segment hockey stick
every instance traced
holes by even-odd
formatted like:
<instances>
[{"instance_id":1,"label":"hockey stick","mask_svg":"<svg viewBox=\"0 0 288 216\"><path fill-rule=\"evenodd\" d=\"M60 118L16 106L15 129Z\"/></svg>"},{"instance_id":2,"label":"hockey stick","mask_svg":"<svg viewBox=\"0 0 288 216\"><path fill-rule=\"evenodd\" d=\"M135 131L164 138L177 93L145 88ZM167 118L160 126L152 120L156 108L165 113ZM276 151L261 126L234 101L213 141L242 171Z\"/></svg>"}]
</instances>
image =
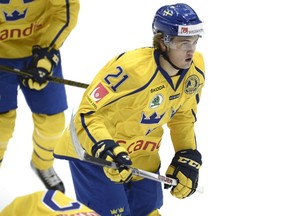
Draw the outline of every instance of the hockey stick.
<instances>
[{"instance_id":1,"label":"hockey stick","mask_svg":"<svg viewBox=\"0 0 288 216\"><path fill-rule=\"evenodd\" d=\"M77 87L86 88L90 85L87 84L78 82L70 80L64 79L58 77L50 76L46 76L46 78L47 80L55 83L68 85ZM0 71L12 73L25 77L33 77L33 74L32 76L31 72L25 70L21 70L16 68L8 67L9 66L0 65Z\"/></svg>"},{"instance_id":2,"label":"hockey stick","mask_svg":"<svg viewBox=\"0 0 288 216\"><path fill-rule=\"evenodd\" d=\"M82 161L88 162L94 164L105 167L117 168L117 167L116 163L108 161L104 159L98 158L88 155L82 147L78 139L75 127L73 121L73 113L72 115L69 128L70 129L70 133L73 145L79 159ZM167 184L173 186L177 185L177 180L175 179L164 176L154 173L130 167L132 170L132 174L155 181Z\"/></svg>"}]
</instances>

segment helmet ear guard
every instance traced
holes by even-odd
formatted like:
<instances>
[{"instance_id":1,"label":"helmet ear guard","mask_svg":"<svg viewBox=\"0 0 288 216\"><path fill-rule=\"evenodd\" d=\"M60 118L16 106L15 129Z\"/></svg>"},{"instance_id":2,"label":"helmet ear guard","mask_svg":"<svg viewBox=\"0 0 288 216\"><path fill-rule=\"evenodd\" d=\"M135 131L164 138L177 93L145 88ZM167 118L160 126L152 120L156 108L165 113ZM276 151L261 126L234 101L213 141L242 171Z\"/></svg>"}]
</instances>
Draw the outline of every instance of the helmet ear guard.
<instances>
[{"instance_id":1,"label":"helmet ear guard","mask_svg":"<svg viewBox=\"0 0 288 216\"><path fill-rule=\"evenodd\" d=\"M161 7L156 13L152 25L152 29L154 34L161 32L164 34L164 39L166 35L171 36L191 36L198 35L201 37L203 34L203 22L199 18L195 11L191 7L186 4L175 4L173 5L168 5Z\"/></svg>"}]
</instances>

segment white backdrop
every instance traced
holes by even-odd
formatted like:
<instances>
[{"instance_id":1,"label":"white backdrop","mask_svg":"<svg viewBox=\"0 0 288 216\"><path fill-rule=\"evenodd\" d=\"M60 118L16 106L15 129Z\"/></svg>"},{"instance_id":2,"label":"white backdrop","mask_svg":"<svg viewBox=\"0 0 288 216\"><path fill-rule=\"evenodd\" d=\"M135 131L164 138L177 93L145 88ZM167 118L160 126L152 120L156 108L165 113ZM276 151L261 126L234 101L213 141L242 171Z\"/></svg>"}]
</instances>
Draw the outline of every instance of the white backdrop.
<instances>
[{"instance_id":1,"label":"white backdrop","mask_svg":"<svg viewBox=\"0 0 288 216\"><path fill-rule=\"evenodd\" d=\"M165 216L184 215L206 216L211 215L232 216L253 215L287 215L288 176L285 172L288 160L286 154L288 109L286 99L287 85L284 77L287 72L286 55L288 46L286 29L288 16L284 5L285 1L251 0L234 1L224 0L196 0L182 2L191 4L205 24L205 36L199 41L198 50L203 52L206 64L206 83L198 110L196 130L199 149L203 156L203 165L200 171L200 184L205 190L204 194L196 194L184 200L178 200L170 195L168 191L164 191L164 205L160 212ZM177 2L169 0L146 1L142 0L125 0L121 1L111 0L100 1L90 0L82 0L78 24L62 47L63 68L66 79L89 83L100 68L111 58L124 51L152 44L152 36L151 23L156 10L163 5ZM25 103L21 92L19 92L19 107L14 136L9 145L0 173L0 210L17 196L45 189L29 167L32 148L31 140L32 128L31 114ZM67 196L75 197L70 174L66 161L56 160L55 168L65 183ZM68 122L72 111L77 109L84 90L80 88L67 86L69 108L66 113ZM166 129L161 149L162 163L162 173L163 175L173 156L172 146Z\"/></svg>"}]
</instances>

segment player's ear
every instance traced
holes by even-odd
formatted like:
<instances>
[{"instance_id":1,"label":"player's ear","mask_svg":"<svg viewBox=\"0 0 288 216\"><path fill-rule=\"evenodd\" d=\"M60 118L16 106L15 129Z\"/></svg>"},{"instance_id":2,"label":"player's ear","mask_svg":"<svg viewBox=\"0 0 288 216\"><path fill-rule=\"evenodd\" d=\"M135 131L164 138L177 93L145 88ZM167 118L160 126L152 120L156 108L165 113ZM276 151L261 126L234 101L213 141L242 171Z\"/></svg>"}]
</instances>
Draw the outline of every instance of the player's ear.
<instances>
[{"instance_id":1,"label":"player's ear","mask_svg":"<svg viewBox=\"0 0 288 216\"><path fill-rule=\"evenodd\" d=\"M166 52L167 51L167 47L164 43L164 40L160 40L159 42L160 48L162 52Z\"/></svg>"}]
</instances>

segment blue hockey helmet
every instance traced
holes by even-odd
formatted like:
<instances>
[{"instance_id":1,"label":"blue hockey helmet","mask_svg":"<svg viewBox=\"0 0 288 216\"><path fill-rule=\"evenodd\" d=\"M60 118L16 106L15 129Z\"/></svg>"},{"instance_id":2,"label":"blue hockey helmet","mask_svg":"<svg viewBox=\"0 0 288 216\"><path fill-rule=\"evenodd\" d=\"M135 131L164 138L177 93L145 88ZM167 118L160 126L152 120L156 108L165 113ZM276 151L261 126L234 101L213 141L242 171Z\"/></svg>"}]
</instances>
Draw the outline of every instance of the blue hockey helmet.
<instances>
[{"instance_id":1,"label":"blue hockey helmet","mask_svg":"<svg viewBox=\"0 0 288 216\"><path fill-rule=\"evenodd\" d=\"M183 36L192 36L197 35L202 36L203 32L203 24L196 13L191 7L186 4L178 3L178 4L162 6L156 13L152 25L152 29L154 34L161 32L164 34L164 37Z\"/></svg>"}]
</instances>

